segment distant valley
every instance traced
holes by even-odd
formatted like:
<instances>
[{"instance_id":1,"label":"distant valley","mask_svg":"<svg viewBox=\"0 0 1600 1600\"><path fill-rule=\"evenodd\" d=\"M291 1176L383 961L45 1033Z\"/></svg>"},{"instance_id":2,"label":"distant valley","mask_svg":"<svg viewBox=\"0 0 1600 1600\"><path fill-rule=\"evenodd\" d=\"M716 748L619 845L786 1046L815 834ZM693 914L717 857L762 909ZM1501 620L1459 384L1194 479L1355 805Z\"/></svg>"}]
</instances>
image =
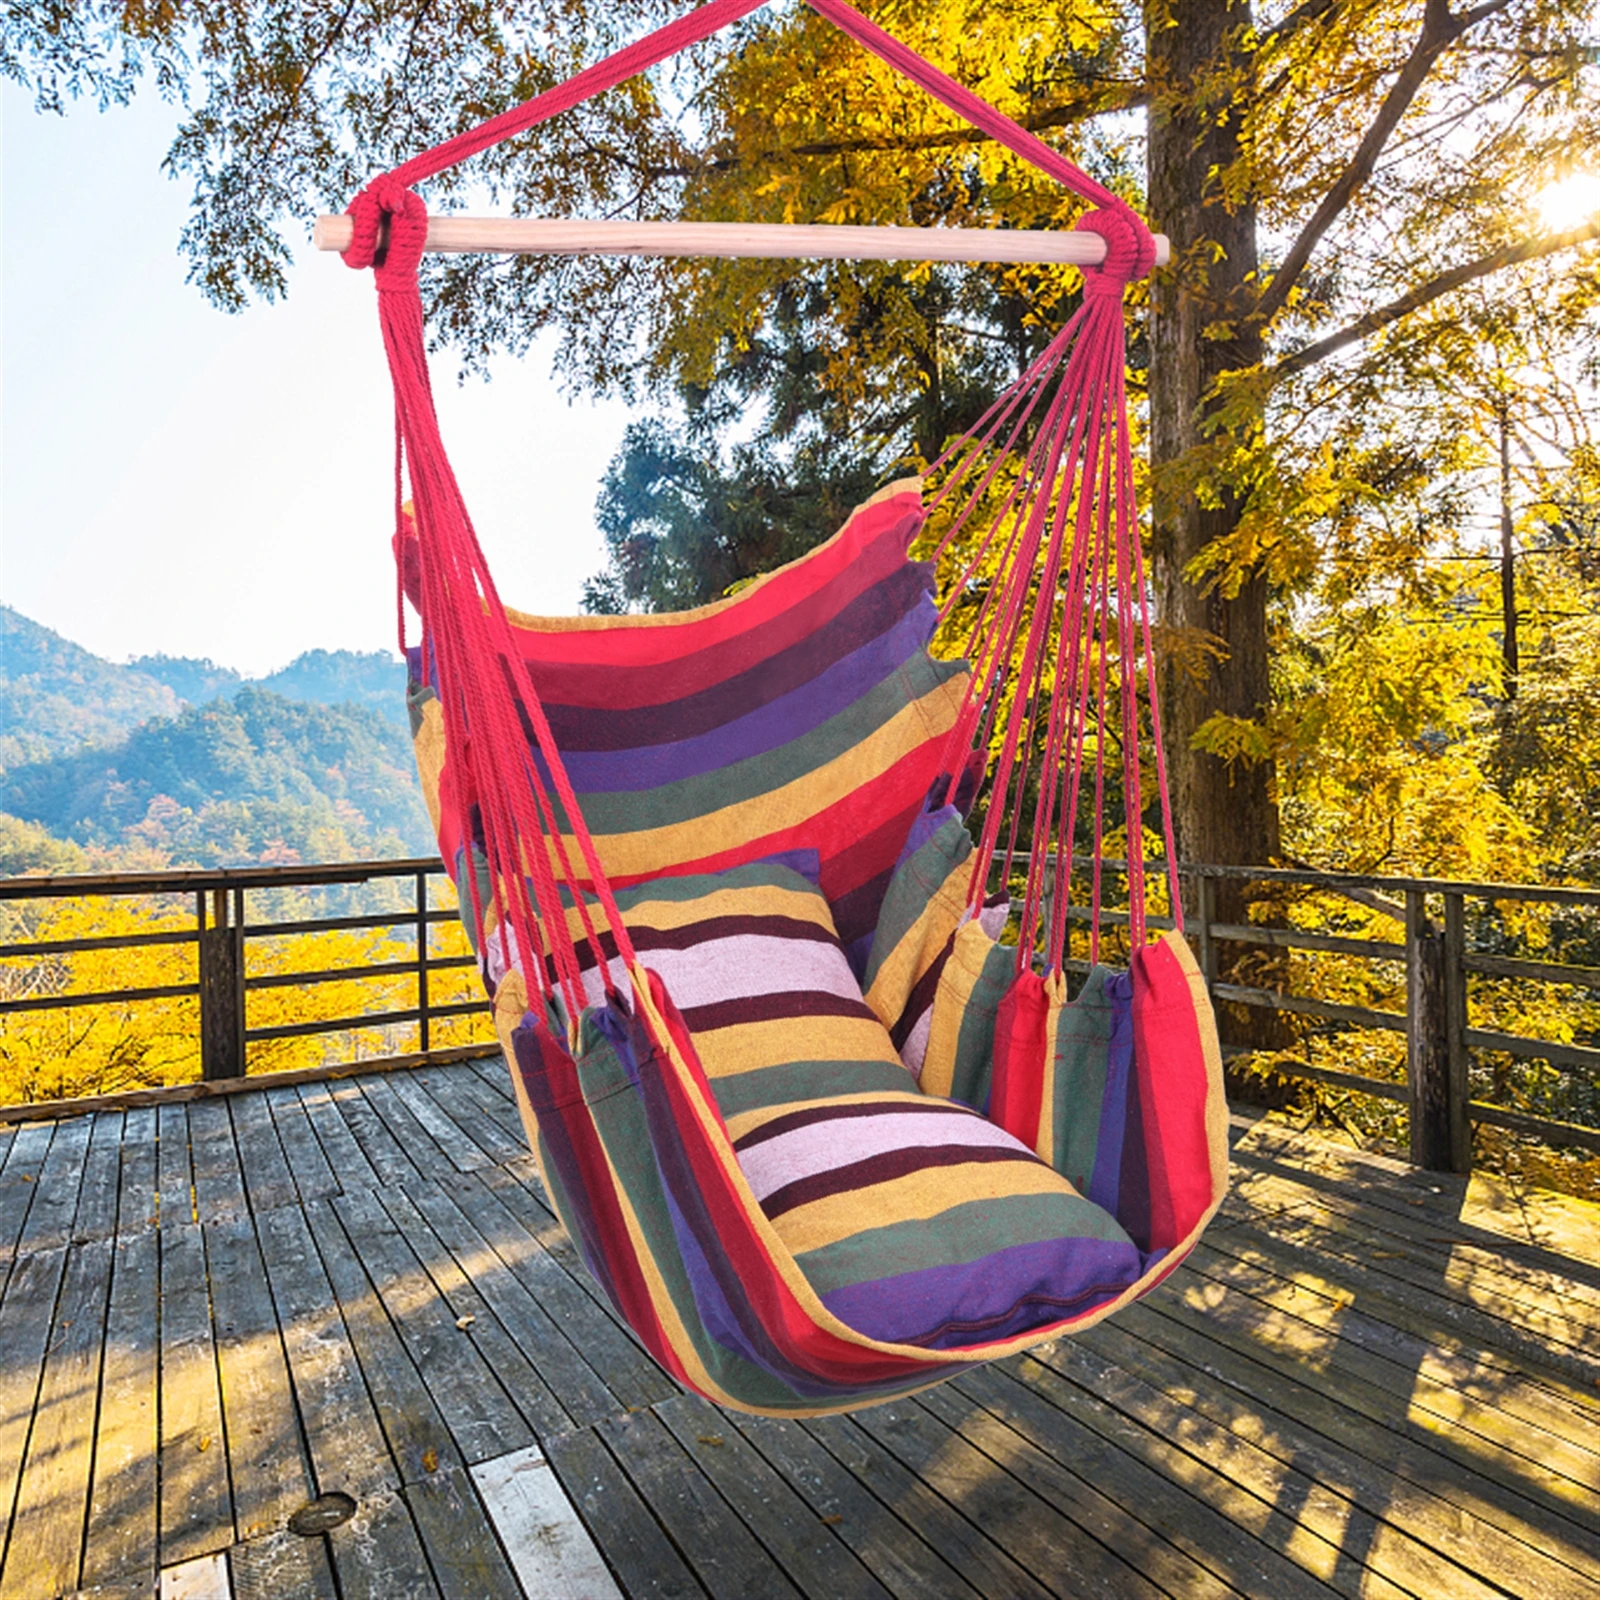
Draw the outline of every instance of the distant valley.
<instances>
[{"instance_id":1,"label":"distant valley","mask_svg":"<svg viewBox=\"0 0 1600 1600\"><path fill-rule=\"evenodd\" d=\"M431 853L434 847L414 770L404 708L404 668L397 655L313 650L266 678L250 679L210 661L155 655L122 666L106 661L10 608L0 607L0 875L32 870L72 871L114 866L213 865L350 859Z\"/></svg>"}]
</instances>

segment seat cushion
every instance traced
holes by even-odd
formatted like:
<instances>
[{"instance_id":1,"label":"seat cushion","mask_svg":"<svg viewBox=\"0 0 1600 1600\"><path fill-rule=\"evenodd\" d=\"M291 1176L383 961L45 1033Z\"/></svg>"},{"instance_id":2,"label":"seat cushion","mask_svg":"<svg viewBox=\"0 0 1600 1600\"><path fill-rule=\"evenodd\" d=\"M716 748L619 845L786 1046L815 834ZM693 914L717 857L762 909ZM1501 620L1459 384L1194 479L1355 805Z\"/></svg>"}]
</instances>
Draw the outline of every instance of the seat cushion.
<instances>
[{"instance_id":1,"label":"seat cushion","mask_svg":"<svg viewBox=\"0 0 1600 1600\"><path fill-rule=\"evenodd\" d=\"M728 1127L742 1170L776 1231L825 1305L847 1325L876 1339L949 1350L1013 1335L1085 1312L1134 1283L1144 1267L1141 1253L1113 1219L1017 1140L966 1107L906 1088L895 1093L839 1095L782 1111L745 1113Z\"/></svg>"},{"instance_id":2,"label":"seat cushion","mask_svg":"<svg viewBox=\"0 0 1600 1600\"><path fill-rule=\"evenodd\" d=\"M791 1107L832 1095L916 1089L881 1022L865 1002L836 933L828 902L804 868L815 864L801 856L798 862L763 861L721 872L659 879L617 892L618 906L643 964L660 975L688 1027L724 1118ZM580 941L579 952L588 999L598 1003L603 990L596 956ZM615 980L625 986L625 972L605 938ZM581 940L582 928L572 913L573 936Z\"/></svg>"}]
</instances>

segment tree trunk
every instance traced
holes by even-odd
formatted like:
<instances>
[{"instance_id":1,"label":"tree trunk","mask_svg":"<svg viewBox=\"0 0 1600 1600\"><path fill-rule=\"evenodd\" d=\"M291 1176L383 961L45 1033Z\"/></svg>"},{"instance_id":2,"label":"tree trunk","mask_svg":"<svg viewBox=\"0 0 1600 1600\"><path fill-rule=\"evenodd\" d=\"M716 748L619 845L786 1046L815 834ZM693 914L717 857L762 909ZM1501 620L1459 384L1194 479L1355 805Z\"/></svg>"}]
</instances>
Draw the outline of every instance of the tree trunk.
<instances>
[{"instance_id":1,"label":"tree trunk","mask_svg":"<svg viewBox=\"0 0 1600 1600\"><path fill-rule=\"evenodd\" d=\"M1232 764L1193 748L1195 733L1215 713L1256 720L1269 704L1266 580L1259 572L1248 576L1234 595L1188 580L1185 569L1210 542L1236 528L1241 507L1230 497L1210 507L1175 483L1174 468L1204 440L1209 391L1220 375L1261 361L1261 335L1248 320L1258 263L1256 210L1253 198L1225 199L1219 177L1241 160L1241 107L1250 93L1250 60L1235 44L1250 19L1249 0L1146 0L1147 52L1152 94L1148 148L1149 211L1153 226L1172 238L1174 265L1153 283L1149 365L1152 458L1155 471L1153 567L1163 625L1177 633L1161 686L1180 855L1194 861L1236 865L1273 863L1279 855L1279 822L1271 763ZM1273 1013L1254 1012L1225 1019L1225 1034L1236 1044L1267 1047L1288 1042ZM1276 988L1271 962L1241 946L1224 946L1220 952L1223 979ZM1223 879L1216 884L1218 921L1244 921L1249 886Z\"/></svg>"}]
</instances>

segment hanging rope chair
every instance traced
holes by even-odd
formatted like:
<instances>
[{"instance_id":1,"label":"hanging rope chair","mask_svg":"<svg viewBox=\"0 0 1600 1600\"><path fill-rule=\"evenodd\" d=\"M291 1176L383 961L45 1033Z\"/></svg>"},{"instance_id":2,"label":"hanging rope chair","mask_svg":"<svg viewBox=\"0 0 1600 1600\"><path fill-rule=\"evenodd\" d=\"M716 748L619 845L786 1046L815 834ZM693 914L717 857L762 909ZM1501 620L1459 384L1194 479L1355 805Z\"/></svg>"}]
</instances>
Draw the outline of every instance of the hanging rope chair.
<instances>
[{"instance_id":1,"label":"hanging rope chair","mask_svg":"<svg viewBox=\"0 0 1600 1600\"><path fill-rule=\"evenodd\" d=\"M1174 932L1148 940L1141 739L1150 753L1170 875L1173 849L1124 389L1123 289L1152 266L1152 236L1121 200L839 0L809 0L815 9L958 113L1093 204L1077 226L1105 239L1104 264L1086 269L1082 307L1021 378L928 473L883 488L823 546L725 600L682 614L541 619L502 607L447 459L430 395L417 271L429 220L412 185L617 83L756 9L758 0L716 0L552 90L380 177L352 203L349 265L373 266L397 404L396 551L403 595L421 619L421 642L407 649L416 750L430 812L484 973L527 1129L552 1201L602 1290L656 1359L683 1384L736 1409L788 1416L842 1410L902 1394L1099 1319L1156 1285L1191 1249L1226 1188L1225 1112L1214 1023L1169 877ZM1126 819L1129 969L1099 964L1105 808L1118 787ZM1067 999L1068 890L1079 810L1092 818L1089 976ZM986 895L993 860L1011 882L1024 825L1029 848L1017 944L998 941L1011 909ZM938 622L968 622L966 661L937 661L927 651ZM931 561L909 558L931 517L943 528ZM962 817L987 795L976 842Z\"/></svg>"}]
</instances>

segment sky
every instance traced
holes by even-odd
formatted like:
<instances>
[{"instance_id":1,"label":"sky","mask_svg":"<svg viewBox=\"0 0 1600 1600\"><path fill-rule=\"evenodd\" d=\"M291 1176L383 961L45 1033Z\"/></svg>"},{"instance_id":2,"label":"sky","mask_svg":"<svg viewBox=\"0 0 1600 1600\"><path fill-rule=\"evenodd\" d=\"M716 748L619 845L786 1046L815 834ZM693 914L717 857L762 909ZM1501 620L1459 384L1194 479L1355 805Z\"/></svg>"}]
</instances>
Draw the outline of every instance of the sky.
<instances>
[{"instance_id":1,"label":"sky","mask_svg":"<svg viewBox=\"0 0 1600 1600\"><path fill-rule=\"evenodd\" d=\"M206 657L254 676L277 669L308 648L392 649L395 634L392 562L392 404L370 279L298 239L287 299L233 316L214 309L188 284L177 246L188 194L159 171L176 117L153 93L105 114L86 104L61 117L34 113L27 96L5 87L0 176L0 600L112 661L153 653ZM542 614L576 610L582 581L604 563L592 512L598 484L631 415L625 406L561 393L543 349L457 388L445 359L436 371L443 433L502 595L510 606Z\"/></svg>"}]
</instances>

